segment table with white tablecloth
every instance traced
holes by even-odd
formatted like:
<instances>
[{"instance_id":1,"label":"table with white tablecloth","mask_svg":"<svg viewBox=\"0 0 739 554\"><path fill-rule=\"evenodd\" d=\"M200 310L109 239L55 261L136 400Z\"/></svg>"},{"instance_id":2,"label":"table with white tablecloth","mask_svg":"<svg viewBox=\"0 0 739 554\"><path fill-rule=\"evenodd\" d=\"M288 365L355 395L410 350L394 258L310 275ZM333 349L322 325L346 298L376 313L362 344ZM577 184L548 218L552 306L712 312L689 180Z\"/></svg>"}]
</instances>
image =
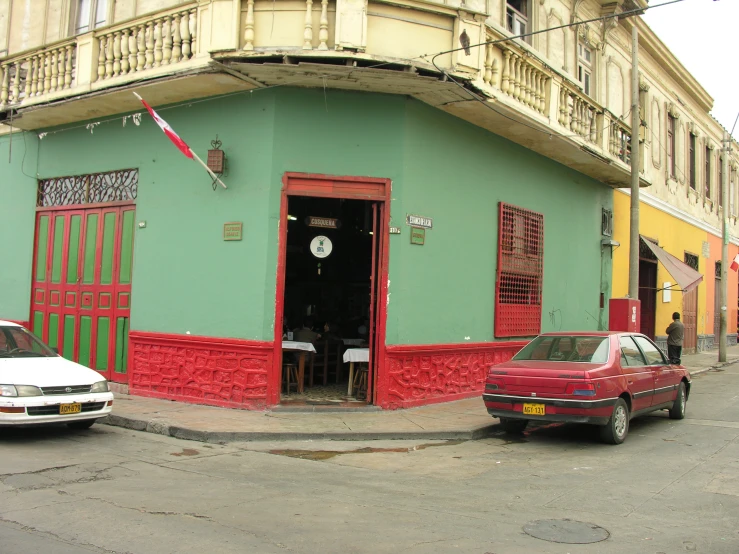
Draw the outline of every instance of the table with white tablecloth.
<instances>
[{"instance_id":1,"label":"table with white tablecloth","mask_svg":"<svg viewBox=\"0 0 739 554\"><path fill-rule=\"evenodd\" d=\"M316 349L312 343L306 342L291 341L283 340L282 343L282 351L299 352L298 377L298 393L303 393L304 387L305 359L308 352L315 353Z\"/></svg>"},{"instance_id":2,"label":"table with white tablecloth","mask_svg":"<svg viewBox=\"0 0 739 554\"><path fill-rule=\"evenodd\" d=\"M343 363L350 363L348 394L351 395L354 376L354 362L369 363L369 348L354 348L352 349L347 349L343 356Z\"/></svg>"}]
</instances>

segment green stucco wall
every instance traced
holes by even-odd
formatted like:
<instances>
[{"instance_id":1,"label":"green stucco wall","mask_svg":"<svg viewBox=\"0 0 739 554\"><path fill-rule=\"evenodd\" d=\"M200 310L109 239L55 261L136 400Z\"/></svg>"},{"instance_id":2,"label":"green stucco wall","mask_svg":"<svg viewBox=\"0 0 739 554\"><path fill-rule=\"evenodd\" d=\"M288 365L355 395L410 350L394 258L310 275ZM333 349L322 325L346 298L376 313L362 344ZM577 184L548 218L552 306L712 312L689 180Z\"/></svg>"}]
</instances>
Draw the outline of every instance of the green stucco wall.
<instances>
[{"instance_id":1,"label":"green stucco wall","mask_svg":"<svg viewBox=\"0 0 739 554\"><path fill-rule=\"evenodd\" d=\"M137 167L140 173L136 220L147 224L135 233L131 329L172 333L272 340L273 334L280 190L285 171L390 178L393 183L391 224L402 227L402 234L390 236L390 277L387 344L455 343L493 341L493 330L498 201L503 201L545 213L545 275L543 329L598 328L600 287L608 287L610 260L604 260L606 281L601 281L600 210L613 204L610 188L472 125L406 97L321 90L278 88L159 111L201 157L217 133L228 158L227 190L213 190L205 172L175 149L147 115L138 127L129 120L124 128L119 120L97 126L92 133L84 127L49 134L40 142L30 133L25 173L48 177ZM15 156L9 171L0 164L0 236L22 227L11 250L12 268L0 263L0 317L27 318L33 229L34 182L20 173L20 157ZM434 218L434 229L427 232L425 246L411 246L405 219L406 212ZM244 221L243 241L223 242L223 222Z\"/></svg>"},{"instance_id":2,"label":"green stucco wall","mask_svg":"<svg viewBox=\"0 0 739 554\"><path fill-rule=\"evenodd\" d=\"M0 245L0 317L21 321L28 321L30 310L33 247L35 218L36 182L35 177L38 139L35 134L16 132L12 135L0 136Z\"/></svg>"}]
</instances>

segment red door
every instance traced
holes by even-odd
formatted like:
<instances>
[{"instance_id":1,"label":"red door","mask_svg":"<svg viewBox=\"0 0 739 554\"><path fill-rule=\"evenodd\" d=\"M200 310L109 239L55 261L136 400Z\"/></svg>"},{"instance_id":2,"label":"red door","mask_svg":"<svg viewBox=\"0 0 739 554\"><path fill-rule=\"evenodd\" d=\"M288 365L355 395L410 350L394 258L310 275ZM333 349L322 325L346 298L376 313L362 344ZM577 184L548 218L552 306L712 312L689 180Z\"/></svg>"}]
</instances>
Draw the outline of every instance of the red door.
<instances>
[{"instance_id":1,"label":"red door","mask_svg":"<svg viewBox=\"0 0 739 554\"><path fill-rule=\"evenodd\" d=\"M34 333L60 352L64 357L100 371L108 380L126 382L126 370L131 288L134 217L134 206L116 206L106 208L39 211L37 215L32 297L31 326Z\"/></svg>"}]
</instances>

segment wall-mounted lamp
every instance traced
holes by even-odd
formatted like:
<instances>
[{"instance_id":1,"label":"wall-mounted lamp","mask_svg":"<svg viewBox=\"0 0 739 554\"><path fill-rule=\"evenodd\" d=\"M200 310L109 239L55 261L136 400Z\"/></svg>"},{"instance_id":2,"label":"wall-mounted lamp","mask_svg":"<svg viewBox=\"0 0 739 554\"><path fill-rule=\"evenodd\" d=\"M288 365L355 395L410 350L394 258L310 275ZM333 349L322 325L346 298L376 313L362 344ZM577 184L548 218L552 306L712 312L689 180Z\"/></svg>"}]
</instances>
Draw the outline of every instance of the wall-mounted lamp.
<instances>
[{"instance_id":1,"label":"wall-mounted lamp","mask_svg":"<svg viewBox=\"0 0 739 554\"><path fill-rule=\"evenodd\" d=\"M215 140L211 141L212 149L208 150L207 165L210 170L219 177L223 176L227 169L227 164L225 154L223 150L221 150L222 143L218 138L217 134ZM216 190L217 181L213 180L213 190Z\"/></svg>"},{"instance_id":2,"label":"wall-mounted lamp","mask_svg":"<svg viewBox=\"0 0 739 554\"><path fill-rule=\"evenodd\" d=\"M601 244L602 248L605 247L610 247L613 249L612 250L617 248L621 245L620 244L619 242L610 238L606 238L602 239Z\"/></svg>"}]
</instances>

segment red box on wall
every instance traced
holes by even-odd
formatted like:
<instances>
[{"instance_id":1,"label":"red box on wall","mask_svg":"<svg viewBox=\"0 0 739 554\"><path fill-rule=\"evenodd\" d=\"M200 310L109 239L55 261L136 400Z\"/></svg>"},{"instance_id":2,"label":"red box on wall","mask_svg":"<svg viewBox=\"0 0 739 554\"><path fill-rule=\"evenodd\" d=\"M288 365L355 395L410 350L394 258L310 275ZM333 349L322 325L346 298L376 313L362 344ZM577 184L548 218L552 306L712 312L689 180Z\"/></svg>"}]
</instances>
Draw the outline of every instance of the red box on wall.
<instances>
[{"instance_id":1,"label":"red box on wall","mask_svg":"<svg viewBox=\"0 0 739 554\"><path fill-rule=\"evenodd\" d=\"M640 332L640 302L638 299L626 298L615 298L609 300L609 330L613 331L636 332Z\"/></svg>"}]
</instances>

